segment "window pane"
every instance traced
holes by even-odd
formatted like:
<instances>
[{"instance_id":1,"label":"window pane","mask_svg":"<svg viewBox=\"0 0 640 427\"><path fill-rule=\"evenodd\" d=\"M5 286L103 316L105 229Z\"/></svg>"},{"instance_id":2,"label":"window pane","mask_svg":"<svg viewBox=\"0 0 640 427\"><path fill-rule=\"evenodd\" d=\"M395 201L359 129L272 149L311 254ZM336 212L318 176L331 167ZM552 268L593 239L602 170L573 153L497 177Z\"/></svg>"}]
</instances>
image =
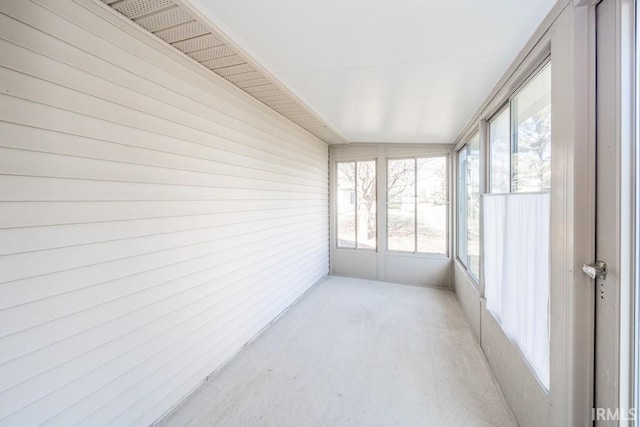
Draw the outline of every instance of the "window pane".
<instances>
[{"instance_id":1,"label":"window pane","mask_svg":"<svg viewBox=\"0 0 640 427\"><path fill-rule=\"evenodd\" d=\"M479 136L477 133L469 142L467 148L467 242L468 262L467 267L477 279L479 276L480 258L479 235L480 226L479 222L480 200L480 191L479 187L480 181L480 143Z\"/></svg>"},{"instance_id":2,"label":"window pane","mask_svg":"<svg viewBox=\"0 0 640 427\"><path fill-rule=\"evenodd\" d=\"M547 65L512 101L513 106L516 132L514 136L512 168L512 192L533 192L545 190L550 188L551 130L551 66Z\"/></svg>"},{"instance_id":3,"label":"window pane","mask_svg":"<svg viewBox=\"0 0 640 427\"><path fill-rule=\"evenodd\" d=\"M490 148L491 188L491 193L510 193L510 110L507 106L491 123L489 131L490 137Z\"/></svg>"},{"instance_id":4,"label":"window pane","mask_svg":"<svg viewBox=\"0 0 640 427\"><path fill-rule=\"evenodd\" d=\"M337 165L337 242L338 247L356 248L355 211L356 196L355 191L355 162L339 162Z\"/></svg>"},{"instance_id":5,"label":"window pane","mask_svg":"<svg viewBox=\"0 0 640 427\"><path fill-rule=\"evenodd\" d=\"M376 249L376 161L366 161L357 163L357 248Z\"/></svg>"},{"instance_id":6,"label":"window pane","mask_svg":"<svg viewBox=\"0 0 640 427\"><path fill-rule=\"evenodd\" d=\"M457 252L459 260L466 266L468 265L467 238L467 178L468 174L467 167L467 151L466 148L458 152L458 175L457 196L458 200L457 223L458 227L457 234Z\"/></svg>"},{"instance_id":7,"label":"window pane","mask_svg":"<svg viewBox=\"0 0 640 427\"><path fill-rule=\"evenodd\" d=\"M406 251L415 252L415 200L414 196L415 186L415 159L404 159L400 160L388 160L388 250Z\"/></svg>"},{"instance_id":8,"label":"window pane","mask_svg":"<svg viewBox=\"0 0 640 427\"><path fill-rule=\"evenodd\" d=\"M417 251L425 253L447 254L447 248L447 164L447 158L443 157L423 158L417 159L417 205L418 209L417 222Z\"/></svg>"}]
</instances>

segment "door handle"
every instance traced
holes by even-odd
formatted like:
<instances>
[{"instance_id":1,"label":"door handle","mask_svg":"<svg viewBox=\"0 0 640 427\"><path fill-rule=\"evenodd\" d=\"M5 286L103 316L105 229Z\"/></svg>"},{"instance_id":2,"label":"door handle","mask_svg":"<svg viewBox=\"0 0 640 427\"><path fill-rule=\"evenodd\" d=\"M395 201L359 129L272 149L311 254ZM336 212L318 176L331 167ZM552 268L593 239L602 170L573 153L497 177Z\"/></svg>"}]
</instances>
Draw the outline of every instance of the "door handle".
<instances>
[{"instance_id":1,"label":"door handle","mask_svg":"<svg viewBox=\"0 0 640 427\"><path fill-rule=\"evenodd\" d=\"M597 261L593 264L585 264L582 269L584 273L588 275L592 279L600 278L605 279L607 274L606 269L606 262L602 261Z\"/></svg>"}]
</instances>

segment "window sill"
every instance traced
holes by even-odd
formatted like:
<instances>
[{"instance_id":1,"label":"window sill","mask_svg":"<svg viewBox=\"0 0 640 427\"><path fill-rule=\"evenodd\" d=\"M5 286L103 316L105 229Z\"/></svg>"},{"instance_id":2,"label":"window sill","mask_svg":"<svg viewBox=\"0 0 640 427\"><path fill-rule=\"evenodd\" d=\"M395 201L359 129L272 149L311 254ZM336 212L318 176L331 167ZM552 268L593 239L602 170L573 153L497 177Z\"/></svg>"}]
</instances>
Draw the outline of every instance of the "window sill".
<instances>
[{"instance_id":1,"label":"window sill","mask_svg":"<svg viewBox=\"0 0 640 427\"><path fill-rule=\"evenodd\" d=\"M373 254L377 253L377 249L356 248L336 247L335 248L336 252L337 251L353 253L356 252L369 253L373 253Z\"/></svg>"},{"instance_id":2,"label":"window sill","mask_svg":"<svg viewBox=\"0 0 640 427\"><path fill-rule=\"evenodd\" d=\"M418 258L431 259L446 260L450 260L450 256L443 254L417 253L401 251L387 251L387 256L396 256L405 257Z\"/></svg>"}]
</instances>

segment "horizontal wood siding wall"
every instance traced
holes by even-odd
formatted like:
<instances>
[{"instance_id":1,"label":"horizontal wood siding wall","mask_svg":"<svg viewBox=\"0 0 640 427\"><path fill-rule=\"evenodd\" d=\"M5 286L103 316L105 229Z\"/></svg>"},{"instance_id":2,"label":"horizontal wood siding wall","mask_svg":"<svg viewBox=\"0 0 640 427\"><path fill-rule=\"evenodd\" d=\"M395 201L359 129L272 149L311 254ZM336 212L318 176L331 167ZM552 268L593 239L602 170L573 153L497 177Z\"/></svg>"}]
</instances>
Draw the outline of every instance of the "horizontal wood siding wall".
<instances>
[{"instance_id":1,"label":"horizontal wood siding wall","mask_svg":"<svg viewBox=\"0 0 640 427\"><path fill-rule=\"evenodd\" d=\"M68 0L0 0L0 425L148 425L172 407L310 287L328 273L328 152L327 145L115 14L103 4Z\"/></svg>"}]
</instances>

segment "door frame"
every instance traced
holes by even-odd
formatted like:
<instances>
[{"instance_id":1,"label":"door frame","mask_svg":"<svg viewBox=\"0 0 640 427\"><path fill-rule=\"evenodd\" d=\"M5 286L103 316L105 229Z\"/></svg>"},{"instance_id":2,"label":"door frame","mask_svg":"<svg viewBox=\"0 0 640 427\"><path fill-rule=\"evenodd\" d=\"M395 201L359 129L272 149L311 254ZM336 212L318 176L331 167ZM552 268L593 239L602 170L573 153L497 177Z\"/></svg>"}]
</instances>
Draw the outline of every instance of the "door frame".
<instances>
[{"instance_id":1,"label":"door frame","mask_svg":"<svg viewBox=\"0 0 640 427\"><path fill-rule=\"evenodd\" d=\"M636 321L638 308L635 303L637 276L636 248L638 244L637 237L636 220L638 213L636 209L638 188L636 184L638 179L637 145L637 83L637 23L636 19L638 0L618 0L618 11L619 57L619 97L618 104L620 109L618 122L621 153L621 232L620 345L620 406L624 411L634 408L637 397L636 381L637 375L635 362L638 345L635 338L638 326ZM635 426L640 425L637 414L634 421Z\"/></svg>"},{"instance_id":2,"label":"door frame","mask_svg":"<svg viewBox=\"0 0 640 427\"><path fill-rule=\"evenodd\" d=\"M618 352L615 369L618 376L618 391L613 400L617 403L617 408L605 408L613 411L618 410L620 425L640 425L639 417L628 411L634 407L638 397L634 378L637 378L636 363L638 343L635 338L638 332L637 321L639 307L635 304L637 275L636 250L638 243L636 237L637 205L638 153L635 147L637 143L636 113L637 97L636 65L638 60L636 53L636 26L637 0L601 0L589 2L589 17L591 24L591 45L590 50L593 54L594 78L592 85L594 91L590 102L594 114L597 103L595 92L596 35L598 30L596 20L596 6L603 1L615 2L615 71L615 140L618 152L618 166L614 172L616 176L616 188L611 190L618 193L618 204L614 207L617 224L616 245L619 252L619 265L612 267L617 268L620 282L614 328L617 334ZM593 147L595 151L595 126L592 127ZM594 395L599 385L594 383ZM599 408L594 408L594 418ZM594 372L598 367L594 360Z\"/></svg>"}]
</instances>

